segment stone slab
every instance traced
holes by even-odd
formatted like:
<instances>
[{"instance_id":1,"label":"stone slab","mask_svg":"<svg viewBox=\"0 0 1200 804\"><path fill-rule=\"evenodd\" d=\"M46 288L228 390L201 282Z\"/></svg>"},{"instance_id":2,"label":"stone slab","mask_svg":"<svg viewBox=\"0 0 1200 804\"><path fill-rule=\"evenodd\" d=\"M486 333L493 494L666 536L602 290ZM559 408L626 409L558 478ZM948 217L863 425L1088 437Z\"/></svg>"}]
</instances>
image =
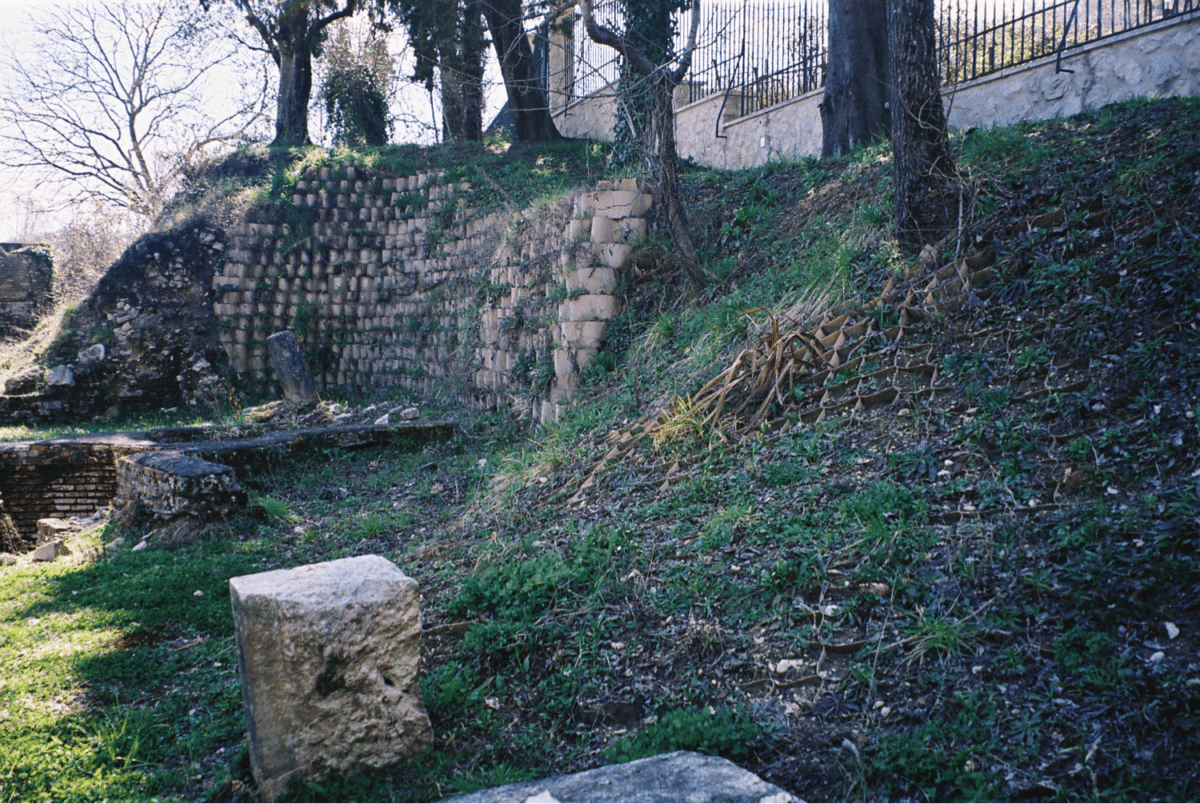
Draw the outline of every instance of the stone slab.
<instances>
[{"instance_id":1,"label":"stone slab","mask_svg":"<svg viewBox=\"0 0 1200 804\"><path fill-rule=\"evenodd\" d=\"M678 751L627 763L608 766L574 774L493 788L446 800L452 802L793 802L798 800L782 789L722 758L683 751Z\"/></svg>"},{"instance_id":2,"label":"stone slab","mask_svg":"<svg viewBox=\"0 0 1200 804\"><path fill-rule=\"evenodd\" d=\"M285 400L288 404L301 407L315 404L318 400L317 390L294 333L288 329L271 335L267 340L271 362L283 391Z\"/></svg>"},{"instance_id":3,"label":"stone slab","mask_svg":"<svg viewBox=\"0 0 1200 804\"><path fill-rule=\"evenodd\" d=\"M369 555L230 579L230 586L239 655L239 669L248 728L251 766L263 799L276 800L296 780L382 768L429 749L433 733L420 688L420 617L418 584L385 558Z\"/></svg>"}]
</instances>

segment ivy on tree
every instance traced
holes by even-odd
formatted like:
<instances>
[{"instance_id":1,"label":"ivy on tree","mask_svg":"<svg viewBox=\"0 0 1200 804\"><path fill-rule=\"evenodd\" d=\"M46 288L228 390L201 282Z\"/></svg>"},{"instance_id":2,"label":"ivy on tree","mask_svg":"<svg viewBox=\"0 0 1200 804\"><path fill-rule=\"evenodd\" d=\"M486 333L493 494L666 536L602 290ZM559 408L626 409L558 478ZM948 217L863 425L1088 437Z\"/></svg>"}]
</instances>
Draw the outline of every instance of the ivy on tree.
<instances>
[{"instance_id":1,"label":"ivy on tree","mask_svg":"<svg viewBox=\"0 0 1200 804\"><path fill-rule=\"evenodd\" d=\"M322 87L321 95L335 144L351 146L380 146L389 142L390 124L386 94L376 75L365 65L357 64L332 69Z\"/></svg>"},{"instance_id":2,"label":"ivy on tree","mask_svg":"<svg viewBox=\"0 0 1200 804\"><path fill-rule=\"evenodd\" d=\"M685 47L674 59L661 63L654 62L639 45L640 32L632 30L628 24L622 32L595 22L592 0L579 0L587 35L594 41L614 49L642 76L649 99L649 119L641 139L646 143L645 154L656 189L656 202L665 214L668 231L681 263L693 285L698 291L706 285L707 278L699 260L682 200L678 176L678 161L675 134L674 91L688 71L695 51L699 22L700 0L691 0L691 25ZM648 4L659 0L643 0ZM674 69L669 68L672 60L675 65Z\"/></svg>"}]
</instances>

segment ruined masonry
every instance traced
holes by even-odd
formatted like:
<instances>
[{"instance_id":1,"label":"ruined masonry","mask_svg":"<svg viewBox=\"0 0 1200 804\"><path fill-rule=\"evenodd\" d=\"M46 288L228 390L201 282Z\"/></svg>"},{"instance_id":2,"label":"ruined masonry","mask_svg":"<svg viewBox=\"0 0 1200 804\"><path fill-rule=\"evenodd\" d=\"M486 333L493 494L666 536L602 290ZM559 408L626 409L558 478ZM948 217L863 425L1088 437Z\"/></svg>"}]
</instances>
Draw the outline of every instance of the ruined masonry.
<instances>
[{"instance_id":1,"label":"ruined masonry","mask_svg":"<svg viewBox=\"0 0 1200 804\"><path fill-rule=\"evenodd\" d=\"M41 248L13 243L0 243L0 339L13 336L34 326L39 315L50 307L52 272L50 259Z\"/></svg>"},{"instance_id":2,"label":"ruined masonry","mask_svg":"<svg viewBox=\"0 0 1200 804\"><path fill-rule=\"evenodd\" d=\"M137 504L144 505L157 520L168 521L184 515L204 521L223 519L246 503L246 497L231 467L171 451L152 451L120 459L117 465L117 495L113 502L115 509Z\"/></svg>"},{"instance_id":3,"label":"ruined masonry","mask_svg":"<svg viewBox=\"0 0 1200 804\"><path fill-rule=\"evenodd\" d=\"M261 383L272 377L266 338L288 328L297 335L319 389L335 386L359 390L402 387L419 394L447 386L469 402L488 408L509 397L543 421L555 419L559 405L579 387L579 372L597 355L608 322L620 312L615 292L635 240L646 233L651 196L636 179L598 183L596 189L543 209L481 214L471 205L471 185L446 181L440 173L383 178L351 165L307 169L297 183L290 207L253 212L233 235L229 258L213 277L214 303L221 341L235 373Z\"/></svg>"}]
</instances>

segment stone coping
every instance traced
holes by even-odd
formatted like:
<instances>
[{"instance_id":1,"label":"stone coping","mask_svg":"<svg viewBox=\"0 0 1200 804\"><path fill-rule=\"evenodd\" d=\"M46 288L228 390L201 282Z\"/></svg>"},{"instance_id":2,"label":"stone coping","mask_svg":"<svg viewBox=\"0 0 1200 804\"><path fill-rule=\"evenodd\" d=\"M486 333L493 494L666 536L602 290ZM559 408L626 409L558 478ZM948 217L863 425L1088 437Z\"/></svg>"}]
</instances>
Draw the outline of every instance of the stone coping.
<instances>
[{"instance_id":1,"label":"stone coping","mask_svg":"<svg viewBox=\"0 0 1200 804\"><path fill-rule=\"evenodd\" d=\"M369 424L335 425L323 427L280 430L249 437L221 438L221 430L207 426L188 428L162 428L145 432L120 432L73 435L41 440L0 442L0 455L6 452L23 452L33 448L88 446L108 447L121 452L137 452L167 450L180 453L220 454L302 444L331 444L345 446L356 446L393 441L434 441L449 439L459 426L454 419L379 425Z\"/></svg>"}]
</instances>

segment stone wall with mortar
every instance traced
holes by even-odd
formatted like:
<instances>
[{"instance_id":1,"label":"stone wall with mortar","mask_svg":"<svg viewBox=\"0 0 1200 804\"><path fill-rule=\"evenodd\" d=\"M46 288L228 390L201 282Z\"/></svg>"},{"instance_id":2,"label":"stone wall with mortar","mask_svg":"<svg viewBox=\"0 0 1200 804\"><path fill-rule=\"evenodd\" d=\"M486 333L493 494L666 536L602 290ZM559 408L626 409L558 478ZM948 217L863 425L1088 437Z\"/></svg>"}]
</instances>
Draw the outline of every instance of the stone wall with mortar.
<instances>
[{"instance_id":1,"label":"stone wall with mortar","mask_svg":"<svg viewBox=\"0 0 1200 804\"><path fill-rule=\"evenodd\" d=\"M1062 59L1063 72L1056 72L1056 58L1050 57L956 86L944 95L950 127L962 129L1070 116L1086 110L1142 96L1200 96L1200 11L1187 15L1075 49L1068 49Z\"/></svg>"},{"instance_id":2,"label":"stone wall with mortar","mask_svg":"<svg viewBox=\"0 0 1200 804\"><path fill-rule=\"evenodd\" d=\"M1065 51L1061 66L1075 72L1056 72L1056 57L1049 57L946 89L944 97L950 128L962 129L1060 117L1139 96L1200 96L1200 12L1189 12L1161 23ZM676 130L678 154L705 166L720 169L740 169L762 165L777 158L797 158L820 154L822 135L819 107L824 92L818 90L763 109L744 108L741 97L719 93L687 105L676 104ZM593 97L574 99L554 111L554 119L565 135L611 141L616 108L610 87Z\"/></svg>"},{"instance_id":3,"label":"stone wall with mortar","mask_svg":"<svg viewBox=\"0 0 1200 804\"><path fill-rule=\"evenodd\" d=\"M132 408L169 407L181 404L215 404L228 394L218 374L225 357L217 342L211 295L213 270L224 258L223 232L202 221L195 221L174 231L142 235L109 269L88 298L65 320L61 335L41 358L41 362L7 378L0 399L0 422L27 423L54 421L75 421Z\"/></svg>"},{"instance_id":4,"label":"stone wall with mortar","mask_svg":"<svg viewBox=\"0 0 1200 804\"><path fill-rule=\"evenodd\" d=\"M141 505L158 520L171 520L184 515L207 521L226 518L232 511L244 506L247 497L231 467L171 451L150 451L117 460L114 509Z\"/></svg>"},{"instance_id":5,"label":"stone wall with mortar","mask_svg":"<svg viewBox=\"0 0 1200 804\"><path fill-rule=\"evenodd\" d=\"M36 248L25 247L21 244L0 244L0 339L17 335L20 331L30 329L35 325L39 315L49 309L51 296L52 271L50 259Z\"/></svg>"},{"instance_id":6,"label":"stone wall with mortar","mask_svg":"<svg viewBox=\"0 0 1200 804\"><path fill-rule=\"evenodd\" d=\"M819 107L824 92L817 90L742 116L739 99L730 96L722 108L723 95L711 96L678 109L676 113L677 145L680 156L709 167L734 170L764 164L774 159L820 156L822 133Z\"/></svg>"},{"instance_id":7,"label":"stone wall with mortar","mask_svg":"<svg viewBox=\"0 0 1200 804\"><path fill-rule=\"evenodd\" d=\"M352 165L308 169L297 182L291 205L252 214L231 236L229 257L213 276L214 309L222 343L233 371L252 383L267 383L272 378L265 339L275 332L291 328L301 343L319 388L361 390L400 387L422 395L442 388L483 407L510 401L542 421L555 418L560 403L579 385L579 372L596 354L606 323L616 316L618 275L629 259L630 242L645 232L650 196L634 181L606 184L544 209L482 214L472 206L470 185L447 181L440 175L386 176Z\"/></svg>"}]
</instances>

